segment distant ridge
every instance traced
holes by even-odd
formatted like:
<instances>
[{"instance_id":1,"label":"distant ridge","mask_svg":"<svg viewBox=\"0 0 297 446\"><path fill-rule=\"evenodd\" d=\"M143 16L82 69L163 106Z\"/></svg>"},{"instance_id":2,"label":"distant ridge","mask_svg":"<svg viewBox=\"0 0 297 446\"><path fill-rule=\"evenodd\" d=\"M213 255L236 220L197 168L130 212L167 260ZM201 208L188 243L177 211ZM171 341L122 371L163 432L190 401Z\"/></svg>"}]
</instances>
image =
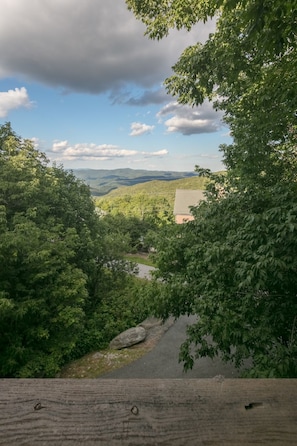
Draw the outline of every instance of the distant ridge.
<instances>
[{"instance_id":1,"label":"distant ridge","mask_svg":"<svg viewBox=\"0 0 297 446\"><path fill-rule=\"evenodd\" d=\"M170 181L198 176L198 174L194 172L159 171L152 171L148 170L124 168L125 169L115 169L111 170L97 169L73 169L74 175L78 178L85 181L90 187L92 195L97 196L103 196L116 189L122 186L131 186L142 183L159 180L164 181Z\"/></svg>"}]
</instances>

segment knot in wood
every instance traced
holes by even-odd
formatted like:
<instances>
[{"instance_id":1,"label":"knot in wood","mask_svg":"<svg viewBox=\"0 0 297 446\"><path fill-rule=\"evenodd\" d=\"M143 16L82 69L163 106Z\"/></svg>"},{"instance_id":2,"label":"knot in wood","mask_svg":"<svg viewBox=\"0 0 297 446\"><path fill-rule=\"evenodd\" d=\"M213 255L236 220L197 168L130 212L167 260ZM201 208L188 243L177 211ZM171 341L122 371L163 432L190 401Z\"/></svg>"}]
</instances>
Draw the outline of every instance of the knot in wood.
<instances>
[{"instance_id":1,"label":"knot in wood","mask_svg":"<svg viewBox=\"0 0 297 446\"><path fill-rule=\"evenodd\" d=\"M137 406L134 405L131 409L131 413L136 416L137 415L139 414L139 410Z\"/></svg>"}]
</instances>

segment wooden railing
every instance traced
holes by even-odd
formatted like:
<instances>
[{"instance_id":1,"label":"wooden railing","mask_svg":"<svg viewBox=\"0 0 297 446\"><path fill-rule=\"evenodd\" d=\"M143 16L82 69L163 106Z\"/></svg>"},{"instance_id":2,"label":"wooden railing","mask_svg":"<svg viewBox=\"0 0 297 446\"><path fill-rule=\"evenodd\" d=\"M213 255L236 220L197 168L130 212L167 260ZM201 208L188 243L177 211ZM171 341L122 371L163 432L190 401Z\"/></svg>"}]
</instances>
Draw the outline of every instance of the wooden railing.
<instances>
[{"instance_id":1,"label":"wooden railing","mask_svg":"<svg viewBox=\"0 0 297 446\"><path fill-rule=\"evenodd\" d=\"M0 444L6 446L89 445L196 445L231 445L235 446L254 445L297 445L297 380L263 380L225 379L219 377L215 379L149 380L114 380L110 379L80 380L47 379L43 380L0 380Z\"/></svg>"}]
</instances>

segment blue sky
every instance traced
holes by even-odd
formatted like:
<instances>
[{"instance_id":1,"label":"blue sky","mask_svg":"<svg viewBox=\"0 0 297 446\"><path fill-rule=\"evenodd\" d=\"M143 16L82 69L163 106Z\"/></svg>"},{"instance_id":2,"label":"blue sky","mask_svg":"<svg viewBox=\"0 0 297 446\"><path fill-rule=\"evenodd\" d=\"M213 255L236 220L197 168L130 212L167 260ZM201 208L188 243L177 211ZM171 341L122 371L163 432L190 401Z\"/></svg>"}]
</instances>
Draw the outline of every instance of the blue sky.
<instances>
[{"instance_id":1,"label":"blue sky","mask_svg":"<svg viewBox=\"0 0 297 446\"><path fill-rule=\"evenodd\" d=\"M37 147L48 155L49 159L72 169L79 168L109 169L129 167L135 169L193 171L196 164L215 170L222 169L221 154L218 149L221 143L229 143L228 129L222 125L221 114L214 111L209 103L193 108L177 104L176 99L166 94L162 81L173 73L171 68L185 47L198 41L203 42L214 28L212 23L197 25L190 33L173 31L167 38L160 41L153 41L144 36L145 27L127 9L124 0L30 0L30 6L22 0L8 0L1 6L0 29L0 124L10 121L14 130L23 137L33 139Z\"/></svg>"}]
</instances>

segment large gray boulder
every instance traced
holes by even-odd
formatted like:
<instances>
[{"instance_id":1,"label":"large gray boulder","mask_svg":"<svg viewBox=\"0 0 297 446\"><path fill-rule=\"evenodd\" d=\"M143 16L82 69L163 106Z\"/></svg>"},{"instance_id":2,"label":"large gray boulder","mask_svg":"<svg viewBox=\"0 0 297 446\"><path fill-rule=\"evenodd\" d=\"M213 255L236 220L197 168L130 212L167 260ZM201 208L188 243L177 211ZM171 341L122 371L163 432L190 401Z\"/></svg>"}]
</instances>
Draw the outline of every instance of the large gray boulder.
<instances>
[{"instance_id":1,"label":"large gray boulder","mask_svg":"<svg viewBox=\"0 0 297 446\"><path fill-rule=\"evenodd\" d=\"M111 349L115 349L119 350L125 348L126 348L139 343L143 341L146 337L147 332L146 332L145 328L141 327L142 326L138 326L129 329L121 333L112 340L109 345Z\"/></svg>"}]
</instances>

